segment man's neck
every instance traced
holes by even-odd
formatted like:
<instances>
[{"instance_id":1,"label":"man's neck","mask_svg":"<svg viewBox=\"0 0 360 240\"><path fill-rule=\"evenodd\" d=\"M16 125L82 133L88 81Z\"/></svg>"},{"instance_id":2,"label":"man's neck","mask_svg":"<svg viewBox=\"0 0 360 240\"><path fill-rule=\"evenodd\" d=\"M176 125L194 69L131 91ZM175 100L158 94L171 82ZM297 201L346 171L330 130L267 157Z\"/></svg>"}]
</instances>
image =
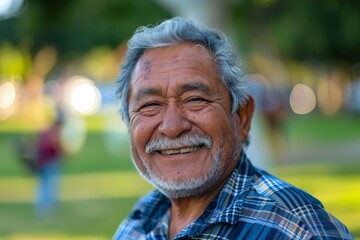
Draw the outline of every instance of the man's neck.
<instances>
[{"instance_id":1,"label":"man's neck","mask_svg":"<svg viewBox=\"0 0 360 240\"><path fill-rule=\"evenodd\" d=\"M234 162L225 169L226 174L216 184L212 186L212 188L207 190L206 193L200 196L196 196L191 198L170 199L171 203L170 213L169 232L169 239L172 239L188 225L193 222L204 212L206 208L214 199L230 177L235 168L238 161L232 161Z\"/></svg>"},{"instance_id":2,"label":"man's neck","mask_svg":"<svg viewBox=\"0 0 360 240\"><path fill-rule=\"evenodd\" d=\"M171 200L170 218L169 229L169 239L172 239L181 231L188 225L194 221L204 212L206 208L216 196L222 186L213 191L211 195L202 196L201 198L188 198Z\"/></svg>"}]
</instances>

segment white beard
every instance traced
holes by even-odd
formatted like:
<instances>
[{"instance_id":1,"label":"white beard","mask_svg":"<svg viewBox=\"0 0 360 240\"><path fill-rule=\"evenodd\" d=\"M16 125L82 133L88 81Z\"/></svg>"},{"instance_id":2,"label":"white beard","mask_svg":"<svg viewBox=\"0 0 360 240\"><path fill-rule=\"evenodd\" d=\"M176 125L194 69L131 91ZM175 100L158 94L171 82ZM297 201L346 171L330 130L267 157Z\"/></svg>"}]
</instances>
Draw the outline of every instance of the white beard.
<instances>
[{"instance_id":1,"label":"white beard","mask_svg":"<svg viewBox=\"0 0 360 240\"><path fill-rule=\"evenodd\" d=\"M133 154L131 154L132 159L137 169L141 175L160 191L169 198L174 199L187 198L192 197L196 197L200 196L206 192L210 188L214 186L221 178L224 167L221 163L220 157L222 153L220 149L222 149L222 144L220 146L212 157L212 162L210 168L199 177L197 178L188 178L180 180L176 180L171 178L163 178L156 175L152 172L149 163L139 154L140 159L143 166L139 167L134 159ZM145 169L143 171L140 169Z\"/></svg>"},{"instance_id":2,"label":"white beard","mask_svg":"<svg viewBox=\"0 0 360 240\"><path fill-rule=\"evenodd\" d=\"M203 175L198 178L194 178L190 179L188 178L181 180L175 180L171 178L166 179L156 176L151 170L149 163L142 158L141 159L142 163L146 170L145 172L140 171L137 165L135 164L141 175L157 188L165 195L169 198L174 199L187 198L191 197L200 196L204 193L216 183L221 178L221 174L223 170L223 166L221 166L220 157L220 152L217 152L213 157L211 166Z\"/></svg>"}]
</instances>

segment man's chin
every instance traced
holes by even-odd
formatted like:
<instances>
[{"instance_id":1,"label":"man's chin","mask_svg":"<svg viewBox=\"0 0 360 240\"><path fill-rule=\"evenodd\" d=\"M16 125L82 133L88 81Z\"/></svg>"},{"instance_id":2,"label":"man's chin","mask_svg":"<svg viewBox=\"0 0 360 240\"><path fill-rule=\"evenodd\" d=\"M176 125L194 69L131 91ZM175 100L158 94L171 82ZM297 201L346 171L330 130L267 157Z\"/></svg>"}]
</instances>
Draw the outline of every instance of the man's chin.
<instances>
[{"instance_id":1,"label":"man's chin","mask_svg":"<svg viewBox=\"0 0 360 240\"><path fill-rule=\"evenodd\" d=\"M201 194L202 196L205 191L206 193L206 187L204 186L200 186L197 188L170 188L157 185L153 185L157 187L156 188L166 196L171 199L183 199L188 198L199 197Z\"/></svg>"},{"instance_id":2,"label":"man's chin","mask_svg":"<svg viewBox=\"0 0 360 240\"><path fill-rule=\"evenodd\" d=\"M188 179L190 178L179 180L166 180L151 176L145 176L146 179L155 187L166 196L171 199L176 199L189 198L198 197L204 194L213 184L218 179L213 176L204 176L198 179Z\"/></svg>"}]
</instances>

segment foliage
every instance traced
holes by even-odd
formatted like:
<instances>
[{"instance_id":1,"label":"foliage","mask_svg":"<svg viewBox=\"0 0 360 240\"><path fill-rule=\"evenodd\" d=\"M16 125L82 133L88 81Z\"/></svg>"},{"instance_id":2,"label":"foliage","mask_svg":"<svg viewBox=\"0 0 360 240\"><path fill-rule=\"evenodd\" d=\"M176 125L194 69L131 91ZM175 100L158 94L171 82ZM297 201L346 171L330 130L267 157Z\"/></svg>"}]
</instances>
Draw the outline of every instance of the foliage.
<instances>
[{"instance_id":1,"label":"foliage","mask_svg":"<svg viewBox=\"0 0 360 240\"><path fill-rule=\"evenodd\" d=\"M232 8L231 15L231 21L238 36L242 43L243 51L250 51L254 48L258 48L267 44L278 48L282 56L288 59L295 59L303 61L320 61L353 65L359 62L360 51L359 47L360 41L360 32L359 28L360 20L360 2L355 0L347 1L330 0L328 1L314 1L310 0L300 1L285 1L277 0L269 1L259 0L257 1L243 1Z\"/></svg>"},{"instance_id":2,"label":"foliage","mask_svg":"<svg viewBox=\"0 0 360 240\"><path fill-rule=\"evenodd\" d=\"M143 25L152 24L169 17L169 13L152 1L107 0L103 1L89 0L81 0L77 1L61 0L52 1L40 0L34 1L29 1L21 15L16 18L11 18L0 22L0 38L3 42L6 40L14 44L19 48L30 48L33 54L40 50L44 46L52 46L56 48L60 54L59 58L63 61L83 53L96 46L102 45L109 46L114 48L129 38L138 26Z\"/></svg>"},{"instance_id":3,"label":"foliage","mask_svg":"<svg viewBox=\"0 0 360 240\"><path fill-rule=\"evenodd\" d=\"M242 43L243 52L249 51L254 47L258 48L264 41L271 45L276 45L285 58L307 61L320 61L342 63L351 65L359 62L359 51L360 31L358 27L360 23L360 1L352 0L344 2L339 0L319 1L307 0L303 1L261 0L247 0L245 1L231 1L231 6L228 10L229 21ZM103 1L90 0L68 1L55 1L37 0L29 2L21 15L16 18L11 18L0 22L0 39L15 43L17 48L23 48L28 45L33 53L37 52L41 47L48 45L56 47L62 60L83 53L96 46L103 45L115 47L129 38L137 27L143 25L153 24L170 17L170 13L154 1L107 0Z\"/></svg>"}]
</instances>

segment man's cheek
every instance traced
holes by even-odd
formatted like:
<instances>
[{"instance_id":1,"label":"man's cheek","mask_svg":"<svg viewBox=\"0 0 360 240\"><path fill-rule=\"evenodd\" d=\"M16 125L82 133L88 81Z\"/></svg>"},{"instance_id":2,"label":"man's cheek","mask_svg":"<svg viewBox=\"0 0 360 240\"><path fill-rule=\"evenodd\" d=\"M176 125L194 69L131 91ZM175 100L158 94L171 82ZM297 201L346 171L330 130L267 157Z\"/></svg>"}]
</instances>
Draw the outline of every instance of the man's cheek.
<instances>
[{"instance_id":1,"label":"man's cheek","mask_svg":"<svg viewBox=\"0 0 360 240\"><path fill-rule=\"evenodd\" d=\"M136 146L132 141L131 144L131 152L134 163L138 167L140 171L144 173L145 171L145 167L142 161L140 149L137 146L136 148L137 144Z\"/></svg>"}]
</instances>

